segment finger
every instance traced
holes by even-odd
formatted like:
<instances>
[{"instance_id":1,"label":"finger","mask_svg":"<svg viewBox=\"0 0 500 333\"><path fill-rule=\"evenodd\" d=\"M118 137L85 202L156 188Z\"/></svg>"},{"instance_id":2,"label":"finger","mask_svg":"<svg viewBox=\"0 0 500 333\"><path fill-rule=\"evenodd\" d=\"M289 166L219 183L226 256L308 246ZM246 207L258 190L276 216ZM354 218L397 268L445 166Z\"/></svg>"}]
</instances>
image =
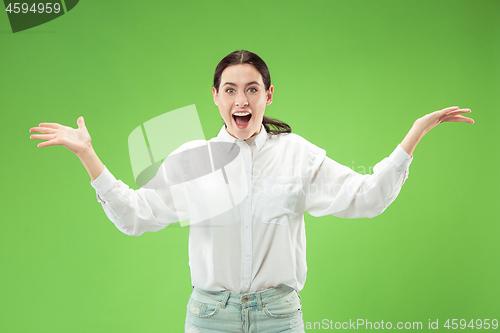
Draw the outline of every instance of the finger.
<instances>
[{"instance_id":1,"label":"finger","mask_svg":"<svg viewBox=\"0 0 500 333\"><path fill-rule=\"evenodd\" d=\"M40 123L39 126L42 127L47 127L55 129L59 128L61 125L57 123Z\"/></svg>"},{"instance_id":2,"label":"finger","mask_svg":"<svg viewBox=\"0 0 500 333\"><path fill-rule=\"evenodd\" d=\"M32 127L34 128L30 128L30 132L48 133L55 133L55 129L50 128L46 127Z\"/></svg>"},{"instance_id":3,"label":"finger","mask_svg":"<svg viewBox=\"0 0 500 333\"><path fill-rule=\"evenodd\" d=\"M459 107L457 106L453 106L455 107L450 107L442 109L442 110L437 111L435 112L441 115L444 115L451 111L453 111L459 109Z\"/></svg>"},{"instance_id":4,"label":"finger","mask_svg":"<svg viewBox=\"0 0 500 333\"><path fill-rule=\"evenodd\" d=\"M451 116L443 118L442 122L467 122L473 124L474 122L474 120L470 118L460 115L453 115L455 116Z\"/></svg>"},{"instance_id":5,"label":"finger","mask_svg":"<svg viewBox=\"0 0 500 333\"><path fill-rule=\"evenodd\" d=\"M470 111L462 111L456 110L458 111L452 111L445 114L440 117L444 118L442 117L458 116L458 115L470 113Z\"/></svg>"},{"instance_id":6,"label":"finger","mask_svg":"<svg viewBox=\"0 0 500 333\"><path fill-rule=\"evenodd\" d=\"M460 109L456 110L453 110L448 112L447 115L454 114L469 113L472 111L469 109Z\"/></svg>"},{"instance_id":7,"label":"finger","mask_svg":"<svg viewBox=\"0 0 500 333\"><path fill-rule=\"evenodd\" d=\"M41 148L39 147L44 147L49 146L56 145L60 144L55 140L50 140L52 141L47 141L38 143L37 146L37 147Z\"/></svg>"},{"instance_id":8,"label":"finger","mask_svg":"<svg viewBox=\"0 0 500 333\"><path fill-rule=\"evenodd\" d=\"M77 120L78 128L82 129L86 129L86 126L85 125L83 116L80 116Z\"/></svg>"},{"instance_id":9,"label":"finger","mask_svg":"<svg viewBox=\"0 0 500 333\"><path fill-rule=\"evenodd\" d=\"M55 138L55 135L53 134L43 134L37 135L35 134L30 136L30 139L36 139L47 140L51 140Z\"/></svg>"}]
</instances>

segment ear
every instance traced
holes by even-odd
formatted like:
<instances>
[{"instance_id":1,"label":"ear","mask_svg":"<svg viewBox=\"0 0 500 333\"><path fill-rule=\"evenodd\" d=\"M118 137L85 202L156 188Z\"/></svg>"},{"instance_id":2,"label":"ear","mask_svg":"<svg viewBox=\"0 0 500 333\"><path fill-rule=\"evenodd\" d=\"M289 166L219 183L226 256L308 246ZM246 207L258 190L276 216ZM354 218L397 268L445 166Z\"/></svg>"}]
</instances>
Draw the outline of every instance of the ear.
<instances>
[{"instance_id":1,"label":"ear","mask_svg":"<svg viewBox=\"0 0 500 333\"><path fill-rule=\"evenodd\" d=\"M267 95L266 106L271 104L273 99L274 87L272 84L269 88L268 92L267 90Z\"/></svg>"},{"instance_id":2,"label":"ear","mask_svg":"<svg viewBox=\"0 0 500 333\"><path fill-rule=\"evenodd\" d=\"M218 93L215 87L213 87L212 90L214 101L215 105L218 106L217 102L218 98Z\"/></svg>"}]
</instances>

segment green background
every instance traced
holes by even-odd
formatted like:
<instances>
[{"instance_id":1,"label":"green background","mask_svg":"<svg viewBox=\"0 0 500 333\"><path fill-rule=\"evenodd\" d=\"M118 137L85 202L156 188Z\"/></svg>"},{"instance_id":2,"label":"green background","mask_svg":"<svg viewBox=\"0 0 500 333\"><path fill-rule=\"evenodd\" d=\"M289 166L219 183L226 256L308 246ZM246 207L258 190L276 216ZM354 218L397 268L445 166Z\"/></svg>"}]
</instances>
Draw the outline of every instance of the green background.
<instances>
[{"instance_id":1,"label":"green background","mask_svg":"<svg viewBox=\"0 0 500 333\"><path fill-rule=\"evenodd\" d=\"M118 231L97 202L89 177L78 158L62 146L36 148L37 140L29 140L29 128L48 121L75 127L78 116L84 116L98 156L116 177L135 189L126 140L133 129L153 117L195 103L207 138L215 136L223 123L210 93L215 66L226 54L238 49L247 49L260 55L268 64L275 89L273 104L266 109L266 115L289 122L294 132L326 150L329 157L363 173L392 152L418 117L452 105L471 109L475 124L443 123L426 135L415 151L408 178L395 202L381 215L372 219L346 220L330 216L317 218L306 215L308 278L301 295L305 322L358 320L404 322L439 320L440 330L446 319L500 319L500 234L498 202L500 71L500 0L359 1L118 1L81 1L70 13L40 26L13 35L6 13L0 14L0 109L2 113L2 187L0 332L182 332L191 288L188 261L188 228L170 228L133 238Z\"/></svg>"}]
</instances>

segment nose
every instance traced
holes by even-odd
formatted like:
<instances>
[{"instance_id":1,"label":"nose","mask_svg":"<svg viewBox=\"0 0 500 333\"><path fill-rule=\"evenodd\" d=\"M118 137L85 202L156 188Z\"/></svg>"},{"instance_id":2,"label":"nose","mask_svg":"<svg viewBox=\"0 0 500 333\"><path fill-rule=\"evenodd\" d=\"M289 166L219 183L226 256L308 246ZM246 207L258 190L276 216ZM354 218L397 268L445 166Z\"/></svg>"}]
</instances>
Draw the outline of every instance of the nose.
<instances>
[{"instance_id":1,"label":"nose","mask_svg":"<svg viewBox=\"0 0 500 333\"><path fill-rule=\"evenodd\" d=\"M241 107L248 106L248 101L246 96L244 92L238 92L238 94L236 97L235 101L235 105Z\"/></svg>"}]
</instances>

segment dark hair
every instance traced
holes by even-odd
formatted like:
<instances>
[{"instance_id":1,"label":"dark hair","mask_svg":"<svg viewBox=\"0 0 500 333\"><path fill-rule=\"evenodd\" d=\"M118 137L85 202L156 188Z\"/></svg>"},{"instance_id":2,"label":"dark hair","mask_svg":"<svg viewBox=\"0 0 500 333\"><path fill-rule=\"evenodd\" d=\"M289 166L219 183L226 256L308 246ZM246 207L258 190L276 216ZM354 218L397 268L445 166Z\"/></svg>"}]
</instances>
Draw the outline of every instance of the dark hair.
<instances>
[{"instance_id":1,"label":"dark hair","mask_svg":"<svg viewBox=\"0 0 500 333\"><path fill-rule=\"evenodd\" d=\"M259 71L262 76L263 82L267 91L270 89L271 81L269 70L265 62L256 54L246 50L238 50L229 54L220 61L215 70L213 87L219 92L219 89L222 72L228 67L232 65L243 64L249 64L255 67ZM291 133L291 127L287 124L279 120L267 117L264 116L262 122L267 132L274 135L282 133ZM270 128L271 125L273 129Z\"/></svg>"}]
</instances>

